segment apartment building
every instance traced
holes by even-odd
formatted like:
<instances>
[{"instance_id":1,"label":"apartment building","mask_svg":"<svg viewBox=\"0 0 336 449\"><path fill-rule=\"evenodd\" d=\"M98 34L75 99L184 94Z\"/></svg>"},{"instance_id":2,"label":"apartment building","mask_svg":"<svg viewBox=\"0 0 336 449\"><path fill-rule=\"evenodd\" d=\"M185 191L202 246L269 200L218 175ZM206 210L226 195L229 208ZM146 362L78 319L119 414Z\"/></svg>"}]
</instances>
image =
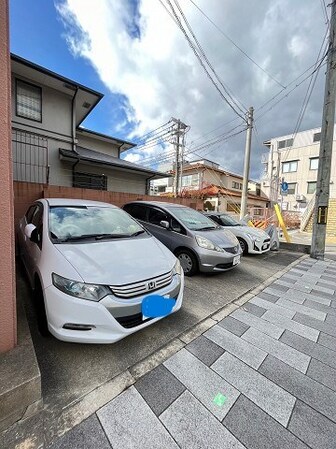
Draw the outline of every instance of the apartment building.
<instances>
[{"instance_id":1,"label":"apartment building","mask_svg":"<svg viewBox=\"0 0 336 449\"><path fill-rule=\"evenodd\" d=\"M195 160L197 161L186 162L183 167L181 190L181 194L188 192L193 191L205 194L212 207L219 211L237 213L240 209L241 199L243 184L243 176L230 172L220 167L218 163L207 159ZM263 209L268 201L266 197L261 191L260 183L250 180L248 186L249 190L248 199L248 208ZM174 182L173 178L164 178L152 182L153 193L157 195L174 192ZM172 174L174 171L172 165L168 173Z\"/></svg>"},{"instance_id":2,"label":"apartment building","mask_svg":"<svg viewBox=\"0 0 336 449\"><path fill-rule=\"evenodd\" d=\"M295 136L290 135L275 137L263 143L268 148L268 152L262 156L263 171L262 180L262 189L271 200L281 202L283 210L296 211L303 211L314 197L316 188L317 174L319 162L319 152L321 132L321 128L316 128L297 133ZM336 158L333 156L331 168L330 194L331 198L336 198ZM283 181L288 184L288 190L283 192L280 186ZM334 127L334 135L333 150L336 151L336 136Z\"/></svg>"}]
</instances>

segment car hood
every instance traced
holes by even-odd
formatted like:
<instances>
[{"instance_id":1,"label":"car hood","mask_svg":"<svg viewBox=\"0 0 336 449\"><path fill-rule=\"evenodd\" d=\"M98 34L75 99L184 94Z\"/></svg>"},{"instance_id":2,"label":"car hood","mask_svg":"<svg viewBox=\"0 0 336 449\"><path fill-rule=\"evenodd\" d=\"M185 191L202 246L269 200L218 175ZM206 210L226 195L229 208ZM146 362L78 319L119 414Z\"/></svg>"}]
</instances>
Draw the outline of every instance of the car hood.
<instances>
[{"instance_id":1,"label":"car hood","mask_svg":"<svg viewBox=\"0 0 336 449\"><path fill-rule=\"evenodd\" d=\"M220 227L218 228L213 230L205 231L194 231L196 235L200 235L210 240L215 244L221 247L226 248L237 246L239 243L237 239L233 233L229 230Z\"/></svg>"},{"instance_id":2,"label":"car hood","mask_svg":"<svg viewBox=\"0 0 336 449\"><path fill-rule=\"evenodd\" d=\"M260 229L254 228L250 226L244 225L246 226L243 225L239 226L225 226L225 229L229 230L235 235L242 236L247 233L259 239L264 239L269 237L267 233Z\"/></svg>"},{"instance_id":3,"label":"car hood","mask_svg":"<svg viewBox=\"0 0 336 449\"><path fill-rule=\"evenodd\" d=\"M84 282L111 285L121 285L140 281L160 275L169 271L173 268L176 258L170 251L153 236L115 240L107 240L96 242L90 242L62 244L55 245L68 262L74 267Z\"/></svg>"}]
</instances>

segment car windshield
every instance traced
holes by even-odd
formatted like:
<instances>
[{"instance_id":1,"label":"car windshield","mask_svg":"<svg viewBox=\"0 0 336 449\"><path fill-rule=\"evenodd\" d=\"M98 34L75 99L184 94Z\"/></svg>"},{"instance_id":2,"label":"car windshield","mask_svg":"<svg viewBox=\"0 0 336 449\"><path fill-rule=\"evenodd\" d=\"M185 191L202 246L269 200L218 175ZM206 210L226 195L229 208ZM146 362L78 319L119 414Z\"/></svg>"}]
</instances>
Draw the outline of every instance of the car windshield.
<instances>
[{"instance_id":1,"label":"car windshield","mask_svg":"<svg viewBox=\"0 0 336 449\"><path fill-rule=\"evenodd\" d=\"M190 208L184 207L175 207L171 209L174 214L185 226L191 230L207 230L214 229L218 228L218 225L201 213Z\"/></svg>"},{"instance_id":2,"label":"car windshield","mask_svg":"<svg viewBox=\"0 0 336 449\"><path fill-rule=\"evenodd\" d=\"M220 220L224 226L239 226L241 225L237 220L232 217L228 215L221 215L219 216Z\"/></svg>"},{"instance_id":3,"label":"car windshield","mask_svg":"<svg viewBox=\"0 0 336 449\"><path fill-rule=\"evenodd\" d=\"M132 237L145 232L142 227L125 212L120 209L110 207L88 206L56 206L49 209L49 230L51 238L60 242L62 241L81 240L86 238L100 240L104 238L113 238Z\"/></svg>"}]
</instances>

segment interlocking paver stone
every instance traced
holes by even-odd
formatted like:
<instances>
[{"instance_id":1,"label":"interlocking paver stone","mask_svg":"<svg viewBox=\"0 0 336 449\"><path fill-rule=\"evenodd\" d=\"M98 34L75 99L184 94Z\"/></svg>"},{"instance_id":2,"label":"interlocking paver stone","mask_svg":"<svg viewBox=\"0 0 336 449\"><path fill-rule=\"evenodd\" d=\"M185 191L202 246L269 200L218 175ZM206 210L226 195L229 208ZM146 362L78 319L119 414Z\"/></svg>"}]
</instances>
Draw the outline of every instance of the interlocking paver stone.
<instances>
[{"instance_id":1,"label":"interlocking paver stone","mask_svg":"<svg viewBox=\"0 0 336 449\"><path fill-rule=\"evenodd\" d=\"M267 355L267 353L245 341L226 330L218 326L215 326L207 331L206 331L204 335L232 354L238 357L238 358L254 368L258 368Z\"/></svg>"},{"instance_id":2,"label":"interlocking paver stone","mask_svg":"<svg viewBox=\"0 0 336 449\"><path fill-rule=\"evenodd\" d=\"M227 330L233 333L237 336L240 337L249 327L250 326L241 321L235 320L232 314L231 315L225 318L221 321L218 324Z\"/></svg>"},{"instance_id":3,"label":"interlocking paver stone","mask_svg":"<svg viewBox=\"0 0 336 449\"><path fill-rule=\"evenodd\" d=\"M280 424L242 394L223 421L223 424L249 449L258 449L262 448L269 449L306 449L308 447Z\"/></svg>"},{"instance_id":4,"label":"interlocking paver stone","mask_svg":"<svg viewBox=\"0 0 336 449\"><path fill-rule=\"evenodd\" d=\"M336 394L334 393L328 388L312 379L308 376L301 373L273 356L269 355L265 360L259 369L259 371L271 380L313 408L334 421L336 420L336 416L335 412L336 408Z\"/></svg>"},{"instance_id":5,"label":"interlocking paver stone","mask_svg":"<svg viewBox=\"0 0 336 449\"><path fill-rule=\"evenodd\" d=\"M186 349L202 361L205 365L209 366L213 363L224 353L224 349L219 346L210 340L201 335L194 340L186 346Z\"/></svg>"},{"instance_id":6,"label":"interlocking paver stone","mask_svg":"<svg viewBox=\"0 0 336 449\"><path fill-rule=\"evenodd\" d=\"M321 280L323 280L332 285L336 285L336 280L335 276L322 275L321 278Z\"/></svg>"},{"instance_id":7,"label":"interlocking paver stone","mask_svg":"<svg viewBox=\"0 0 336 449\"><path fill-rule=\"evenodd\" d=\"M335 350L336 346L336 338L325 333L321 332L318 341L318 343L332 350Z\"/></svg>"},{"instance_id":8,"label":"interlocking paver stone","mask_svg":"<svg viewBox=\"0 0 336 449\"><path fill-rule=\"evenodd\" d=\"M160 416L161 421L173 436L181 449L218 449L219 447L225 449L244 449L244 446L198 401L190 393L186 391ZM162 444L161 449L166 449ZM151 448L148 445L143 447Z\"/></svg>"},{"instance_id":9,"label":"interlocking paver stone","mask_svg":"<svg viewBox=\"0 0 336 449\"><path fill-rule=\"evenodd\" d=\"M280 298L276 303L276 304L292 311L300 313L322 321L324 321L326 314L323 312L318 311L311 309L310 308L296 303L283 298Z\"/></svg>"},{"instance_id":10,"label":"interlocking paver stone","mask_svg":"<svg viewBox=\"0 0 336 449\"><path fill-rule=\"evenodd\" d=\"M286 285L282 285L279 280L278 280L274 282L271 287L272 288L276 290L279 290L281 292L287 292L289 289L290 288Z\"/></svg>"},{"instance_id":11,"label":"interlocking paver stone","mask_svg":"<svg viewBox=\"0 0 336 449\"><path fill-rule=\"evenodd\" d=\"M329 306L314 301L309 298L307 299L306 299L303 305L312 309L317 310L323 312L327 314L330 314L336 317L336 308L331 307L327 307Z\"/></svg>"},{"instance_id":12,"label":"interlocking paver stone","mask_svg":"<svg viewBox=\"0 0 336 449\"><path fill-rule=\"evenodd\" d=\"M256 296L250 300L248 304L250 303L258 306L263 308L267 310L273 310L273 311L282 315L290 319L295 315L295 312L279 305L264 300Z\"/></svg>"},{"instance_id":13,"label":"interlocking paver stone","mask_svg":"<svg viewBox=\"0 0 336 449\"><path fill-rule=\"evenodd\" d=\"M248 325L259 330L264 333L276 339L280 337L284 331L284 328L282 328L264 320L263 317L261 318L255 316L249 313L242 310L243 309L238 309L230 315Z\"/></svg>"},{"instance_id":14,"label":"interlocking paver stone","mask_svg":"<svg viewBox=\"0 0 336 449\"><path fill-rule=\"evenodd\" d=\"M329 335L336 337L336 330L334 326L327 323L327 322L319 320L316 319L300 313L296 313L294 317L293 316L293 320L323 332Z\"/></svg>"},{"instance_id":15,"label":"interlocking paver stone","mask_svg":"<svg viewBox=\"0 0 336 449\"><path fill-rule=\"evenodd\" d=\"M114 449L134 449L139 448L164 449L178 449L177 445L142 397L134 387L130 387L97 412L98 417L111 444Z\"/></svg>"},{"instance_id":16,"label":"interlocking paver stone","mask_svg":"<svg viewBox=\"0 0 336 449\"><path fill-rule=\"evenodd\" d=\"M94 414L65 434L50 446L47 447L50 449L73 449L77 448L94 449L111 449L111 446L96 415Z\"/></svg>"},{"instance_id":17,"label":"interlocking paver stone","mask_svg":"<svg viewBox=\"0 0 336 449\"><path fill-rule=\"evenodd\" d=\"M185 391L185 386L168 370L162 365L160 365L142 377L136 382L135 387L149 405L156 415L160 415L177 397Z\"/></svg>"},{"instance_id":18,"label":"interlocking paver stone","mask_svg":"<svg viewBox=\"0 0 336 449\"><path fill-rule=\"evenodd\" d=\"M277 385L272 382L265 377L230 354L226 351L211 367L225 379L233 385L242 393L266 412L286 427L289 420L296 399L290 394Z\"/></svg>"},{"instance_id":19,"label":"interlocking paver stone","mask_svg":"<svg viewBox=\"0 0 336 449\"><path fill-rule=\"evenodd\" d=\"M163 363L187 388L194 396L202 402L204 406L214 414L218 419L222 420L234 403L240 394L235 388L205 365L185 349L182 349ZM219 407L212 401L219 392L227 398L227 399L222 407Z\"/></svg>"},{"instance_id":20,"label":"interlocking paver stone","mask_svg":"<svg viewBox=\"0 0 336 449\"><path fill-rule=\"evenodd\" d=\"M298 283L298 282L290 285L286 282L281 280L278 280L277 283L281 285L286 285L291 290L300 291L304 293L310 293L312 289L312 285L307 285L307 283ZM273 287L278 284L273 284L272 287ZM288 292L288 291L289 290L285 291Z\"/></svg>"},{"instance_id":21,"label":"interlocking paver stone","mask_svg":"<svg viewBox=\"0 0 336 449\"><path fill-rule=\"evenodd\" d=\"M307 372L307 375L317 381L330 388L336 392L336 370L325 364L316 359L312 358Z\"/></svg>"},{"instance_id":22,"label":"interlocking paver stone","mask_svg":"<svg viewBox=\"0 0 336 449\"><path fill-rule=\"evenodd\" d=\"M276 295L268 294L270 293L261 292L259 294L258 292L258 297L264 299L273 303L275 303L280 296Z\"/></svg>"},{"instance_id":23,"label":"interlocking paver stone","mask_svg":"<svg viewBox=\"0 0 336 449\"><path fill-rule=\"evenodd\" d=\"M242 307L242 309L256 316L260 317L265 313L266 309L256 305L250 302L246 302Z\"/></svg>"},{"instance_id":24,"label":"interlocking paver stone","mask_svg":"<svg viewBox=\"0 0 336 449\"><path fill-rule=\"evenodd\" d=\"M297 401L288 428L292 432L314 449L334 449L335 445L336 425L327 418L300 401Z\"/></svg>"},{"instance_id":25,"label":"interlocking paver stone","mask_svg":"<svg viewBox=\"0 0 336 449\"><path fill-rule=\"evenodd\" d=\"M290 289L287 286L285 290L282 290L274 288L275 284L274 283L267 287L263 290L263 292L274 295L279 296L281 296L286 293ZM280 287L279 285L278 287Z\"/></svg>"},{"instance_id":26,"label":"interlocking paver stone","mask_svg":"<svg viewBox=\"0 0 336 449\"><path fill-rule=\"evenodd\" d=\"M245 340L253 344L267 353L271 354L294 368L304 373L306 372L310 361L310 357L297 350L286 344L282 343L283 339L281 337L280 341L266 335L253 328L251 328L241 337Z\"/></svg>"},{"instance_id":27,"label":"interlocking paver stone","mask_svg":"<svg viewBox=\"0 0 336 449\"><path fill-rule=\"evenodd\" d=\"M284 343L290 346L303 353L313 357L330 366L336 369L336 352L333 351L319 344L286 330L280 339Z\"/></svg>"},{"instance_id":28,"label":"interlocking paver stone","mask_svg":"<svg viewBox=\"0 0 336 449\"><path fill-rule=\"evenodd\" d=\"M334 295L320 291L320 289L313 289L311 293L314 295L319 296L323 298L328 299L332 301L334 301L336 299L335 295ZM332 304L333 303L329 304L332 305Z\"/></svg>"},{"instance_id":29,"label":"interlocking paver stone","mask_svg":"<svg viewBox=\"0 0 336 449\"><path fill-rule=\"evenodd\" d=\"M332 314L327 314L325 321L326 323L331 325L335 327L336 327L336 315Z\"/></svg>"},{"instance_id":30,"label":"interlocking paver stone","mask_svg":"<svg viewBox=\"0 0 336 449\"><path fill-rule=\"evenodd\" d=\"M266 320L285 329L292 331L292 332L302 336L316 342L318 338L320 332L317 330L294 321L287 318L272 311L268 311L263 315L262 319Z\"/></svg>"}]
</instances>

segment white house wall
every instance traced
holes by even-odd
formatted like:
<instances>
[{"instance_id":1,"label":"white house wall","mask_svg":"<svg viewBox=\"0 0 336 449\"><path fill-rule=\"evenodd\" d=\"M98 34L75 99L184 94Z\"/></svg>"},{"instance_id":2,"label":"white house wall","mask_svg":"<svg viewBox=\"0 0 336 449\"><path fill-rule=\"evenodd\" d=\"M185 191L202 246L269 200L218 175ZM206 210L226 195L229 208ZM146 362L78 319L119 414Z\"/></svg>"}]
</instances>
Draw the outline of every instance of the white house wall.
<instances>
[{"instance_id":1,"label":"white house wall","mask_svg":"<svg viewBox=\"0 0 336 449\"><path fill-rule=\"evenodd\" d=\"M116 157L118 157L118 146L111 143L106 142L97 140L97 139L86 136L83 136L78 133L77 132L78 146L79 146L96 151Z\"/></svg>"}]
</instances>

